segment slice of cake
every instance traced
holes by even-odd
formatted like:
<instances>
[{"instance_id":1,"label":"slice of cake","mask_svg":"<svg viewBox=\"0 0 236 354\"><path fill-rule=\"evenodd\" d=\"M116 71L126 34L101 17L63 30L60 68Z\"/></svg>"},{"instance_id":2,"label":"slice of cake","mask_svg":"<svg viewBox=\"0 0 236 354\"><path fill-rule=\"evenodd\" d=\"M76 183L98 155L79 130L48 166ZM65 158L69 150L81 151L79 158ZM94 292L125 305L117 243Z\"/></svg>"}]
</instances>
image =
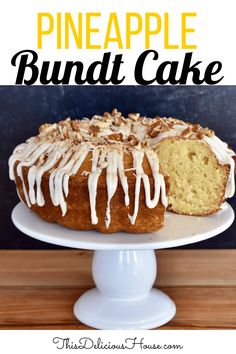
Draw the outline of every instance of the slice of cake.
<instances>
[{"instance_id":1,"label":"slice of cake","mask_svg":"<svg viewBox=\"0 0 236 354\"><path fill-rule=\"evenodd\" d=\"M215 133L207 128L203 129L199 124L184 123L182 120L157 118L153 124L150 133L150 143L158 155L163 173L167 179L169 184L168 203L168 209L180 214L193 215L206 215L211 214L219 210L225 199L233 196L235 189L234 179L235 161L234 163L235 154L230 148L215 135Z\"/></svg>"}]
</instances>

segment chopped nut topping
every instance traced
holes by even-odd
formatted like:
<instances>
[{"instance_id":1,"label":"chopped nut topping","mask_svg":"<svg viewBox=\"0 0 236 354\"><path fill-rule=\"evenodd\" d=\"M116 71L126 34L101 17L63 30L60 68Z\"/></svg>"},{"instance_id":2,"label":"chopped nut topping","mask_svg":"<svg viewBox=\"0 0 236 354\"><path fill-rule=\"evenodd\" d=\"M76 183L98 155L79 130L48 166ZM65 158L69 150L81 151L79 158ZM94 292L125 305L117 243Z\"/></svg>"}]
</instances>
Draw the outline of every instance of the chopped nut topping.
<instances>
[{"instance_id":1,"label":"chopped nut topping","mask_svg":"<svg viewBox=\"0 0 236 354\"><path fill-rule=\"evenodd\" d=\"M137 145L139 141L138 140L136 136L134 135L129 135L127 140L128 140L131 146L133 146Z\"/></svg>"},{"instance_id":2,"label":"chopped nut topping","mask_svg":"<svg viewBox=\"0 0 236 354\"><path fill-rule=\"evenodd\" d=\"M99 126L95 125L91 125L90 127L90 131L92 135L97 136L97 133L101 131L100 130Z\"/></svg>"},{"instance_id":3,"label":"chopped nut topping","mask_svg":"<svg viewBox=\"0 0 236 354\"><path fill-rule=\"evenodd\" d=\"M203 129L204 136L205 135L209 137L211 137L215 135L215 132L212 130L211 130L207 127Z\"/></svg>"},{"instance_id":4,"label":"chopped nut topping","mask_svg":"<svg viewBox=\"0 0 236 354\"><path fill-rule=\"evenodd\" d=\"M118 126L123 125L127 123L126 119L122 116L118 116L120 117L115 117L113 125L114 124L116 126Z\"/></svg>"},{"instance_id":5,"label":"chopped nut topping","mask_svg":"<svg viewBox=\"0 0 236 354\"><path fill-rule=\"evenodd\" d=\"M119 134L111 134L107 136L107 140L119 141L123 141L123 137L121 133L117 133Z\"/></svg>"},{"instance_id":6,"label":"chopped nut topping","mask_svg":"<svg viewBox=\"0 0 236 354\"><path fill-rule=\"evenodd\" d=\"M146 140L145 140L141 142L141 147L144 148L149 148L150 146L149 147L149 142Z\"/></svg>"},{"instance_id":7,"label":"chopped nut topping","mask_svg":"<svg viewBox=\"0 0 236 354\"><path fill-rule=\"evenodd\" d=\"M79 130L79 126L78 122L80 121L76 120L72 120L71 123L72 129L76 132L80 131Z\"/></svg>"},{"instance_id":8,"label":"chopped nut topping","mask_svg":"<svg viewBox=\"0 0 236 354\"><path fill-rule=\"evenodd\" d=\"M57 128L57 124L56 123L54 124L46 124L48 123L41 125L39 128L39 133L49 132L50 131Z\"/></svg>"},{"instance_id":9,"label":"chopped nut topping","mask_svg":"<svg viewBox=\"0 0 236 354\"><path fill-rule=\"evenodd\" d=\"M107 118L111 118L111 114L108 112L104 112L103 116Z\"/></svg>"},{"instance_id":10,"label":"chopped nut topping","mask_svg":"<svg viewBox=\"0 0 236 354\"><path fill-rule=\"evenodd\" d=\"M195 133L199 133L202 129L202 128L199 124L196 124L192 125L192 131Z\"/></svg>"},{"instance_id":11,"label":"chopped nut topping","mask_svg":"<svg viewBox=\"0 0 236 354\"><path fill-rule=\"evenodd\" d=\"M189 127L182 131L183 132L179 135L182 137L186 139L188 139L193 136L193 133L190 127L189 125Z\"/></svg>"},{"instance_id":12,"label":"chopped nut topping","mask_svg":"<svg viewBox=\"0 0 236 354\"><path fill-rule=\"evenodd\" d=\"M112 117L117 116L121 116L121 112L117 112L119 111L117 109L113 109L112 113L111 114Z\"/></svg>"},{"instance_id":13,"label":"chopped nut topping","mask_svg":"<svg viewBox=\"0 0 236 354\"><path fill-rule=\"evenodd\" d=\"M177 133L175 134L183 139L202 139L206 136L213 137L215 132L207 128L203 128L198 124L186 123L180 120L173 118L166 118L156 117L152 119L142 116L137 113L130 113L127 118L123 117L121 113L115 108L112 113L106 112L102 115L95 115L90 119L86 118L74 120L68 119L60 121L58 124L44 124L39 129L39 135L35 138L37 142L43 140L53 142L66 140L70 144L75 146L85 142L91 142L93 146L99 146L104 145L107 149L112 144L119 148L131 150L136 146L145 147L149 146L149 143L161 133L173 130ZM179 126L183 126L182 130Z\"/></svg>"},{"instance_id":14,"label":"chopped nut topping","mask_svg":"<svg viewBox=\"0 0 236 354\"><path fill-rule=\"evenodd\" d=\"M170 126L169 126L168 122L160 118L159 118L150 126L150 130L149 135L151 138L155 138L160 132L164 132L170 130Z\"/></svg>"},{"instance_id":15,"label":"chopped nut topping","mask_svg":"<svg viewBox=\"0 0 236 354\"><path fill-rule=\"evenodd\" d=\"M69 138L69 134L68 129L65 125L62 130L64 136L67 140Z\"/></svg>"},{"instance_id":16,"label":"chopped nut topping","mask_svg":"<svg viewBox=\"0 0 236 354\"><path fill-rule=\"evenodd\" d=\"M128 114L128 117L134 121L138 121L140 116L140 114L136 113L132 113Z\"/></svg>"}]
</instances>

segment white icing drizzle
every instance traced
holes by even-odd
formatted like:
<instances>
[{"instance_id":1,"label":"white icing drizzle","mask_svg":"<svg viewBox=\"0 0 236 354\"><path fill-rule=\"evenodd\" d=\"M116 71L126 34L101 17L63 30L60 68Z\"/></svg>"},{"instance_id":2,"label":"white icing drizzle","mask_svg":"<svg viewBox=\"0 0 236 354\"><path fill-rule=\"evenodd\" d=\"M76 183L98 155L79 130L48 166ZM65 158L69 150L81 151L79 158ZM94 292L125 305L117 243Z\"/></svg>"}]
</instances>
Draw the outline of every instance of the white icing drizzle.
<instances>
[{"instance_id":1,"label":"white icing drizzle","mask_svg":"<svg viewBox=\"0 0 236 354\"><path fill-rule=\"evenodd\" d=\"M31 154L38 146L37 144L32 141L33 139L32 137L31 140L28 141L28 143L25 143L21 144L15 148L9 160L9 175L11 180L14 180L14 169L15 163L18 159L19 161L27 159Z\"/></svg>"},{"instance_id":2,"label":"white icing drizzle","mask_svg":"<svg viewBox=\"0 0 236 354\"><path fill-rule=\"evenodd\" d=\"M129 206L130 201L129 198L129 192L128 181L124 171L124 169L123 154L118 154L118 172L121 183L124 193L125 198L124 196L125 205L128 206Z\"/></svg>"},{"instance_id":3,"label":"white icing drizzle","mask_svg":"<svg viewBox=\"0 0 236 354\"><path fill-rule=\"evenodd\" d=\"M91 222L92 224L96 224L98 223L98 219L96 211L96 202L97 190L98 180L102 172L102 168L98 167L98 163L100 152L98 149L94 149L93 153L92 164L91 173L89 174L88 181L88 187L90 203L91 215Z\"/></svg>"},{"instance_id":4,"label":"white icing drizzle","mask_svg":"<svg viewBox=\"0 0 236 354\"><path fill-rule=\"evenodd\" d=\"M25 158L23 153L22 161L17 166L16 172L17 174L20 178L22 182L23 191L25 198L28 207L31 207L31 205L29 197L25 183L22 171L23 167L29 167L33 165L40 157L42 155L50 148L50 144L46 143L42 143L41 145L34 146L33 150L29 149L32 153L30 154L28 150ZM15 168L10 165L10 169ZM14 158L11 163L12 164L14 160ZM29 190L32 187L30 186Z\"/></svg>"},{"instance_id":5,"label":"white icing drizzle","mask_svg":"<svg viewBox=\"0 0 236 354\"><path fill-rule=\"evenodd\" d=\"M214 153L218 160L220 164L225 165L229 165L230 167L229 178L228 177L227 185L225 193L225 198L229 198L233 196L235 192L235 175L234 177L235 171L235 162L233 158L235 155L234 151L228 148L228 145L218 138L219 137L214 136L210 137L206 136L204 136L204 141L209 145L211 149Z\"/></svg>"},{"instance_id":6,"label":"white icing drizzle","mask_svg":"<svg viewBox=\"0 0 236 354\"><path fill-rule=\"evenodd\" d=\"M57 171L64 167L68 161L72 156L73 154L73 152L70 148L65 154L58 166L56 170L55 168L51 171L49 179L49 185L50 195L53 205L57 206L59 202L58 203L58 198L55 189L55 178Z\"/></svg>"},{"instance_id":7,"label":"white icing drizzle","mask_svg":"<svg viewBox=\"0 0 236 354\"><path fill-rule=\"evenodd\" d=\"M94 147L87 143L83 143L76 149L66 148L66 143L51 144L43 142L38 144L31 140L17 148L9 161L10 178L15 180L14 171L14 165L18 160L17 170L17 174L21 179L26 202L29 207L34 204L42 207L45 203L43 193L41 188L42 178L45 172L49 172L49 188L51 200L54 206L60 206L63 217L67 211L67 204L66 199L69 194L69 181L70 177L76 174L90 151L92 151L92 166L88 178L88 186L91 214L91 220L92 224L98 224L98 219L96 209L96 201L98 184L98 180L104 168L106 168L107 202L105 224L108 229L112 218L111 217L110 203L117 189L119 178L124 194L124 202L127 207L130 203L128 181L125 171L123 158L124 150L122 149L99 147ZM148 208L154 208L158 203L161 189L161 200L163 205L167 206L167 198L165 194L165 185L163 176L159 172L159 162L155 153L146 148L146 154L153 174L154 184L154 196L151 200L151 195L149 178L143 171L142 163L144 154L141 148L133 150L134 166L136 173L135 197L134 214L128 216L132 224L135 224L139 207L139 197L141 184L141 180L143 180L146 198L146 204ZM28 176L28 192L23 179L22 167L29 167Z\"/></svg>"},{"instance_id":8,"label":"white icing drizzle","mask_svg":"<svg viewBox=\"0 0 236 354\"><path fill-rule=\"evenodd\" d=\"M29 195L29 199L31 203L32 204L36 204L42 207L45 203L43 195L41 188L41 182L43 174L54 166L60 157L61 155L60 151L55 150L52 146L51 148L48 152L49 154L48 158L45 163L44 163L43 159L38 165L34 165L29 169L28 174ZM35 193L35 182L36 184L36 196Z\"/></svg>"},{"instance_id":9,"label":"white icing drizzle","mask_svg":"<svg viewBox=\"0 0 236 354\"><path fill-rule=\"evenodd\" d=\"M79 149L79 154L77 160L72 169L70 172L65 174L63 181L63 187L64 193L66 197L69 195L69 182L70 176L74 176L78 171L82 164L86 158L89 152L89 148L86 143L84 146L83 144L80 150Z\"/></svg>"},{"instance_id":10,"label":"white icing drizzle","mask_svg":"<svg viewBox=\"0 0 236 354\"><path fill-rule=\"evenodd\" d=\"M58 169L55 175L54 182L54 205L60 205L62 211L62 215L63 217L66 213L67 209L67 204L65 200L64 192L63 187L63 181L66 175L69 174L80 155L80 151L76 151L69 160L62 168Z\"/></svg>"},{"instance_id":11,"label":"white icing drizzle","mask_svg":"<svg viewBox=\"0 0 236 354\"><path fill-rule=\"evenodd\" d=\"M145 153L140 149L134 149L133 154L134 164L136 172L135 199L133 215L128 214L131 224L134 225L138 214L139 206L140 191L141 187L141 181L143 181L145 193L146 204L148 208L155 208L159 201L160 191L162 195L162 204L167 208L167 200L164 180L163 176L159 172L159 161L156 153L150 150L145 149ZM142 165L143 164L144 154L146 154L148 160L152 171L154 182L154 196L152 200L151 198L150 184L149 177L144 172Z\"/></svg>"},{"instance_id":12,"label":"white icing drizzle","mask_svg":"<svg viewBox=\"0 0 236 354\"><path fill-rule=\"evenodd\" d=\"M106 178L107 188L107 204L106 215L105 224L107 228L109 227L111 219L110 212L110 204L111 200L115 193L118 185L118 178L117 174L118 162L118 151L116 150L112 150L107 153L107 162L108 162Z\"/></svg>"},{"instance_id":13,"label":"white icing drizzle","mask_svg":"<svg viewBox=\"0 0 236 354\"><path fill-rule=\"evenodd\" d=\"M163 175L159 173L159 160L156 153L152 150L148 150L145 152L152 170L154 181L154 188L155 192L154 197L152 202L154 206L153 206L154 208L157 204L159 200L159 194L161 191L161 201L163 205L163 206L167 207L168 203L168 198L167 200L166 192L165 183ZM158 194L156 195L157 191L158 189Z\"/></svg>"}]
</instances>

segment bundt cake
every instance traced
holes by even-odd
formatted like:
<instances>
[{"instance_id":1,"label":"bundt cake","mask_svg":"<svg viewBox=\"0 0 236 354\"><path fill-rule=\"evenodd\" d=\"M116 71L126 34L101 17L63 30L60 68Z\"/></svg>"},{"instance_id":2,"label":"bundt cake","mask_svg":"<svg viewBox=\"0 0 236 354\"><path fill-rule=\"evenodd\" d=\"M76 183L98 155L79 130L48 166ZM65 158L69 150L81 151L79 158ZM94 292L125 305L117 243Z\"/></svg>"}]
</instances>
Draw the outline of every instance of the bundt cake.
<instances>
[{"instance_id":1,"label":"bundt cake","mask_svg":"<svg viewBox=\"0 0 236 354\"><path fill-rule=\"evenodd\" d=\"M56 124L45 124L40 127L38 135L29 139L24 143L16 147L9 161L10 178L15 181L20 199L44 220L57 223L76 230L97 230L104 233L110 233L121 231L132 233L154 232L161 228L164 222L164 213L166 208L180 214L193 215L207 215L218 211L224 200L234 194L234 159L235 153L208 128L203 129L199 124L192 124L170 118L150 118L142 117L138 114L129 114L128 118L124 118L116 109L111 113L106 113L102 116L95 115L92 119L73 120L67 119Z\"/></svg>"}]
</instances>

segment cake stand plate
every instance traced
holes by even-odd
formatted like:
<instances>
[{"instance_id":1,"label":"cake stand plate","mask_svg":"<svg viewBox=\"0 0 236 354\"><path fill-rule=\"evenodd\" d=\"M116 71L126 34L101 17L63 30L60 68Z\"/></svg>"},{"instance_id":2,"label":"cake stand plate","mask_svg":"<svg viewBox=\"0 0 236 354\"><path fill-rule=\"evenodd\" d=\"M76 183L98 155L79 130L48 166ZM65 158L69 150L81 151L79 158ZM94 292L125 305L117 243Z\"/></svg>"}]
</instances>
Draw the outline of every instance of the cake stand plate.
<instances>
[{"instance_id":1,"label":"cake stand plate","mask_svg":"<svg viewBox=\"0 0 236 354\"><path fill-rule=\"evenodd\" d=\"M25 234L42 241L54 244L73 248L94 250L92 272L96 288L89 290L78 299L74 306L74 313L77 319L89 326L100 329L151 329L165 324L174 317L176 310L174 302L164 293L152 287L156 277L156 256L154 250L179 246L193 243L204 240L219 234L228 228L234 220L234 211L228 203L224 203L222 210L211 216L201 217L185 216L166 212L165 225L159 232L144 234L128 234L124 233L104 234L93 231L77 231L68 229L61 226L45 222L20 202L12 211L12 220L16 227Z\"/></svg>"}]
</instances>

